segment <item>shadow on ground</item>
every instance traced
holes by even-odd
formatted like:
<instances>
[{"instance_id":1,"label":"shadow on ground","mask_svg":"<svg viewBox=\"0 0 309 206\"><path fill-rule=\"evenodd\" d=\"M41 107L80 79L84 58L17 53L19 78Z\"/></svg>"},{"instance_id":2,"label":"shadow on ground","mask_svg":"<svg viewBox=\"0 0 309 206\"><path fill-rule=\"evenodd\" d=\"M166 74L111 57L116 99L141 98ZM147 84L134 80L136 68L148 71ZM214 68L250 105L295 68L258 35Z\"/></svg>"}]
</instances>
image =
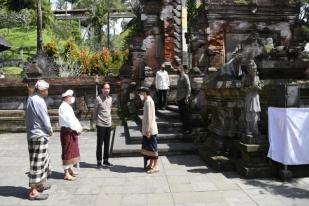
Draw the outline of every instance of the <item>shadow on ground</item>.
<instances>
[{"instance_id":1,"label":"shadow on ground","mask_svg":"<svg viewBox=\"0 0 309 206\"><path fill-rule=\"evenodd\" d=\"M270 180L248 180L245 184L254 186L265 190L270 193L277 195L283 196L289 198L309 199L309 190L303 189L293 185L292 183L284 183L276 185L275 186L273 182L276 180L272 179L268 179Z\"/></svg>"},{"instance_id":2,"label":"shadow on ground","mask_svg":"<svg viewBox=\"0 0 309 206\"><path fill-rule=\"evenodd\" d=\"M84 162L80 162L80 164L79 162L80 168L97 168L97 165L96 164L92 164Z\"/></svg>"},{"instance_id":3,"label":"shadow on ground","mask_svg":"<svg viewBox=\"0 0 309 206\"><path fill-rule=\"evenodd\" d=\"M211 173L218 173L210 169L206 168L199 168L197 169L191 169L187 170L188 172L193 173L198 173L202 174Z\"/></svg>"},{"instance_id":4,"label":"shadow on ground","mask_svg":"<svg viewBox=\"0 0 309 206\"><path fill-rule=\"evenodd\" d=\"M49 178L47 179L63 179L64 177L64 173L55 171L52 171L52 172Z\"/></svg>"},{"instance_id":5,"label":"shadow on ground","mask_svg":"<svg viewBox=\"0 0 309 206\"><path fill-rule=\"evenodd\" d=\"M110 168L110 171L118 173L130 173L132 172L137 173L141 173L145 172L143 168L141 167L131 167L120 165L114 165L114 166Z\"/></svg>"},{"instance_id":6,"label":"shadow on ground","mask_svg":"<svg viewBox=\"0 0 309 206\"><path fill-rule=\"evenodd\" d=\"M166 157L171 164L174 164L183 165L187 167L199 167L206 166L206 164L200 159L195 157L198 157L195 155L178 155L176 156L166 156Z\"/></svg>"},{"instance_id":7,"label":"shadow on ground","mask_svg":"<svg viewBox=\"0 0 309 206\"><path fill-rule=\"evenodd\" d=\"M300 186L293 186L293 182L297 184L297 179L295 179L291 182L282 182L278 181L278 179L271 178L267 179L245 179L243 178L238 174L234 172L226 172L222 173L225 177L229 179L237 178L244 179L243 184L248 185L254 186L254 187L265 190L270 193L276 195L285 197L290 198L309 199L309 187L308 190L300 188L298 187Z\"/></svg>"},{"instance_id":8,"label":"shadow on ground","mask_svg":"<svg viewBox=\"0 0 309 206\"><path fill-rule=\"evenodd\" d=\"M29 191L30 190L24 187L7 186L0 186L0 196L7 197L14 197L22 199L28 199L28 197L27 195Z\"/></svg>"}]
</instances>

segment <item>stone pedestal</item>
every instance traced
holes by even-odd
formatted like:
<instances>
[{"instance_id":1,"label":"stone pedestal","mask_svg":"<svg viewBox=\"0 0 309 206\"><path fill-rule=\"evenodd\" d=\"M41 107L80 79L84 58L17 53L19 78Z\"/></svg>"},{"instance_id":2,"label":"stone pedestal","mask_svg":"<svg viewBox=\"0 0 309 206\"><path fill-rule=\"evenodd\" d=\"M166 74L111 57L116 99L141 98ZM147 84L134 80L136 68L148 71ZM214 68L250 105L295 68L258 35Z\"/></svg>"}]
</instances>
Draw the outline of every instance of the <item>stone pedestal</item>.
<instances>
[{"instance_id":1,"label":"stone pedestal","mask_svg":"<svg viewBox=\"0 0 309 206\"><path fill-rule=\"evenodd\" d=\"M232 139L228 137L224 137L213 134L209 134L206 140L203 144L199 146L198 151L202 159L209 165L214 169L217 171L230 171L234 170L234 166L233 162L230 157L231 152L232 140Z\"/></svg>"},{"instance_id":2,"label":"stone pedestal","mask_svg":"<svg viewBox=\"0 0 309 206\"><path fill-rule=\"evenodd\" d=\"M241 155L240 161L238 161L237 165L236 165L238 173L242 175L247 178L260 178L273 177L275 173L275 169L273 168L271 164L271 160L267 158L267 154L268 146L265 141L262 140L262 138L266 141L265 137L261 137L259 141L257 138L246 139L248 140L243 142L244 138L238 143L238 147Z\"/></svg>"},{"instance_id":3,"label":"stone pedestal","mask_svg":"<svg viewBox=\"0 0 309 206\"><path fill-rule=\"evenodd\" d=\"M284 170L280 170L279 173L279 178L283 181L289 181L291 180L293 175L292 173L293 172L287 169L282 169Z\"/></svg>"}]
</instances>

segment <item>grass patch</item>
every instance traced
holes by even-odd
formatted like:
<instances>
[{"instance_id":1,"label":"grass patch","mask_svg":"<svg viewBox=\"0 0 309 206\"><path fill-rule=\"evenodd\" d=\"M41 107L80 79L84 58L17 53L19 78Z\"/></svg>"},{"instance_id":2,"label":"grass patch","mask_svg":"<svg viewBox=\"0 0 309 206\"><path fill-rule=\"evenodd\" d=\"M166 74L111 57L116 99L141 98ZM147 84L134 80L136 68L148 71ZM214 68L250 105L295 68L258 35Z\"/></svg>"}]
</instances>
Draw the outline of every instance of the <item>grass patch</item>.
<instances>
[{"instance_id":1,"label":"grass patch","mask_svg":"<svg viewBox=\"0 0 309 206\"><path fill-rule=\"evenodd\" d=\"M25 60L29 57L36 53L37 35L36 27L32 27L27 31L26 29L17 27L16 28L4 29L0 29L0 36L4 37L9 44L11 45L11 49L4 52L1 56L2 59L21 59ZM51 38L51 35L49 31L45 30L42 32L43 42L49 42Z\"/></svg>"},{"instance_id":2,"label":"grass patch","mask_svg":"<svg viewBox=\"0 0 309 206\"><path fill-rule=\"evenodd\" d=\"M23 70L22 68L18 67L3 67L2 70L3 71L5 75L20 75Z\"/></svg>"}]
</instances>

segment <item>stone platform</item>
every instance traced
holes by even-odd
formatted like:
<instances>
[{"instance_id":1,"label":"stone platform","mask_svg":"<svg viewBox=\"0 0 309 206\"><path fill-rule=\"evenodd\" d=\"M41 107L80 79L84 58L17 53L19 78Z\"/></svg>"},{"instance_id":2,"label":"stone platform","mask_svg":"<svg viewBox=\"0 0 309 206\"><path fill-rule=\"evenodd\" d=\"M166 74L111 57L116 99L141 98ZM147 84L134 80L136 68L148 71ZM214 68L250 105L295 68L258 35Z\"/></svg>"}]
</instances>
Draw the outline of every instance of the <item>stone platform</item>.
<instances>
[{"instance_id":1,"label":"stone platform","mask_svg":"<svg viewBox=\"0 0 309 206\"><path fill-rule=\"evenodd\" d=\"M143 162L142 157L123 157L110 159L115 166L109 169L96 170L95 166L95 154L96 134L91 132L81 134L80 141L81 163L80 174L75 182L64 181L61 163L61 148L59 138L59 133L55 133L51 138L49 147L51 155L53 174L49 180L52 185L51 189L45 192L51 196L48 200L40 202L32 202L27 200L28 184L27 172L29 167L26 137L25 133L0 134L0 206L12 206L69 206L73 205L78 206L159 206L229 206L233 205L242 206L302 206L309 205L309 178L299 178L287 183L283 183L275 179L261 179L249 180L243 179L233 172L225 173L218 173L207 167L197 155L159 156L160 172L152 175L144 173L142 168Z\"/></svg>"}]
</instances>

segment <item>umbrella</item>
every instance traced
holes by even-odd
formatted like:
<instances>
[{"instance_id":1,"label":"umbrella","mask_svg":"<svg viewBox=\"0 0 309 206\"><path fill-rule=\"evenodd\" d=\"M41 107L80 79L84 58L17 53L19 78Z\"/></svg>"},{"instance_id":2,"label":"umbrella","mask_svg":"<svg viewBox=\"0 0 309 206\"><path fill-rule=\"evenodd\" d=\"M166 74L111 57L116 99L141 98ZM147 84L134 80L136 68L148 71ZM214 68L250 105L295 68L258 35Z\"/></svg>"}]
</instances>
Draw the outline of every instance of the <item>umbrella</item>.
<instances>
[{"instance_id":1,"label":"umbrella","mask_svg":"<svg viewBox=\"0 0 309 206\"><path fill-rule=\"evenodd\" d=\"M9 44L9 42L8 44L4 38L0 36L0 52L10 49L11 47Z\"/></svg>"}]
</instances>

